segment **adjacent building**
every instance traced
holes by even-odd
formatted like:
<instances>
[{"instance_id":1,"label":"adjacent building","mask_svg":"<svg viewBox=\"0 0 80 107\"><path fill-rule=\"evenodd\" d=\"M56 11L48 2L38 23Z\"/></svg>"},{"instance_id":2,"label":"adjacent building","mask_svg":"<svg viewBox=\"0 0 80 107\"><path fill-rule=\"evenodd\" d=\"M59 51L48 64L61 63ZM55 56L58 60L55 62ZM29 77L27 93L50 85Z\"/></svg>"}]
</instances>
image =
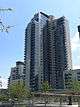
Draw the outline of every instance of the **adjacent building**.
<instances>
[{"instance_id":1,"label":"adjacent building","mask_svg":"<svg viewBox=\"0 0 80 107\"><path fill-rule=\"evenodd\" d=\"M72 83L74 79L74 74L73 70L65 70L63 74L64 82L64 89L71 89L72 88L72 84L74 83Z\"/></svg>"},{"instance_id":2,"label":"adjacent building","mask_svg":"<svg viewBox=\"0 0 80 107\"><path fill-rule=\"evenodd\" d=\"M49 85L53 88L58 89L62 89L64 88L64 84L63 80L64 80L63 76L63 72L66 70L72 69L72 64L71 51L70 40L69 27L67 19L63 16L64 17L58 18L58 19L51 15L48 15L42 12L38 12L40 13L35 14L33 18L31 20L26 29L25 34L25 53L24 60L25 64L24 71L26 76L25 79L26 80L25 82L28 87L32 90L37 90L41 89L41 87L44 81L48 81Z\"/></svg>"},{"instance_id":3,"label":"adjacent building","mask_svg":"<svg viewBox=\"0 0 80 107\"><path fill-rule=\"evenodd\" d=\"M76 81L80 81L80 69L76 69L74 70L65 70L63 74L64 82L64 89L71 89L72 87L73 82Z\"/></svg>"},{"instance_id":4,"label":"adjacent building","mask_svg":"<svg viewBox=\"0 0 80 107\"><path fill-rule=\"evenodd\" d=\"M59 89L63 89L64 87L63 78L64 80L63 76L63 72L66 70L72 69L72 65L71 50L70 40L69 27L68 22L66 18L64 16L57 19L54 19L51 15L49 19L47 22L47 23L44 28L43 33L43 44L44 42L43 49L43 60L44 58L43 62L44 70L43 68L44 75L44 79L49 81L49 82L53 89L54 88Z\"/></svg>"},{"instance_id":5,"label":"adjacent building","mask_svg":"<svg viewBox=\"0 0 80 107\"><path fill-rule=\"evenodd\" d=\"M25 82L25 78L24 69L24 63L20 61L17 61L16 64L16 66L11 68L11 71L10 76L8 82L9 85L16 82Z\"/></svg>"}]
</instances>

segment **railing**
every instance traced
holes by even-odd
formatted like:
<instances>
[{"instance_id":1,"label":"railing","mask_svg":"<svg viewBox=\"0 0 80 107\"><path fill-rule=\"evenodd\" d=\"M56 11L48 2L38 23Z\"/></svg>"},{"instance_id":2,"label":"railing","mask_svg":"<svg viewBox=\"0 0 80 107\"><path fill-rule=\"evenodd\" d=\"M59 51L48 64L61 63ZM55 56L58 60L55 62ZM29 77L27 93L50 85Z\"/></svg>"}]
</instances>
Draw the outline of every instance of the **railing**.
<instances>
[{"instance_id":1,"label":"railing","mask_svg":"<svg viewBox=\"0 0 80 107\"><path fill-rule=\"evenodd\" d=\"M76 94L78 95L74 95L73 93L64 94L60 94L48 93L44 94L46 93L39 93L37 94L36 94L30 98L27 99L23 101L17 101L3 102L4 103L0 104L0 107L72 107L74 106L68 106L71 105L76 105L74 107L80 107L80 95Z\"/></svg>"}]
</instances>

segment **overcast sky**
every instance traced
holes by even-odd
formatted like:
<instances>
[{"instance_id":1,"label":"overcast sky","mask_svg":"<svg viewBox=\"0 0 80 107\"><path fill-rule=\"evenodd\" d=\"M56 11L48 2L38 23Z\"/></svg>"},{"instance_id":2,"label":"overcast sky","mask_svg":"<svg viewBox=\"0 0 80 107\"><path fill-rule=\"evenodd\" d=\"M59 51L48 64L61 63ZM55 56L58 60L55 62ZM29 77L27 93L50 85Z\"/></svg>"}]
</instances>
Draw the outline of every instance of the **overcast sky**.
<instances>
[{"instance_id":1,"label":"overcast sky","mask_svg":"<svg viewBox=\"0 0 80 107\"><path fill-rule=\"evenodd\" d=\"M0 17L3 21L5 25L10 25L15 26L11 28L9 33L8 34L4 32L0 32L0 74L2 77L3 82L4 86L2 87L6 87L6 81L9 75L10 75L10 71L12 66L15 66L16 61L21 60L19 61L23 61L24 57L24 45L25 29L29 21L30 21L34 14L40 11L46 12L45 13L50 15L50 14L55 16L56 17L60 17L64 15L68 20L69 22L70 32L71 42L72 52L73 68L80 68L80 43L78 35L77 28L78 24L80 24L80 0L0 0L0 8L11 8L14 10L11 12L1 12L0 10Z\"/></svg>"}]
</instances>

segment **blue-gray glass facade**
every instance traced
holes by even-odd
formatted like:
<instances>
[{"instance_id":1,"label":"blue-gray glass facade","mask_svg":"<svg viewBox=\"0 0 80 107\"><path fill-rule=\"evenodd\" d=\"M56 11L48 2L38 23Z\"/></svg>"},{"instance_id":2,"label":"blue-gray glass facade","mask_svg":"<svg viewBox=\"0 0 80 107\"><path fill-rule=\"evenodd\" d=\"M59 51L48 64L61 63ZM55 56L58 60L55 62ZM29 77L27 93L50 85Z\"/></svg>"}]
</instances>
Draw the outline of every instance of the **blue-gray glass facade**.
<instances>
[{"instance_id":1,"label":"blue-gray glass facade","mask_svg":"<svg viewBox=\"0 0 80 107\"><path fill-rule=\"evenodd\" d=\"M64 87L63 79L64 81L63 74L64 70L71 69L72 69L72 62L71 53L70 40L69 27L68 22L64 16L58 19L52 19L48 20L46 26L44 28L44 35L43 33L44 40L44 44L43 48L44 46L43 50L44 54L43 60L44 58L43 64L44 62L43 66L44 64L44 71L43 69L44 75L44 79L49 81L49 84L53 87L51 88L61 89L65 88Z\"/></svg>"},{"instance_id":2,"label":"blue-gray glass facade","mask_svg":"<svg viewBox=\"0 0 80 107\"><path fill-rule=\"evenodd\" d=\"M49 16L41 12L38 12L40 13L34 15L34 17L28 25L26 29L25 38L25 67L26 79L26 83L30 89L34 91L35 90L41 89L41 86L44 81L48 81L48 82L52 88L61 89L63 88L63 71L67 69L72 69L71 49L70 44L70 40L69 29L68 22L65 17L63 17L56 19L52 16Z\"/></svg>"},{"instance_id":3,"label":"blue-gray glass facade","mask_svg":"<svg viewBox=\"0 0 80 107\"><path fill-rule=\"evenodd\" d=\"M28 25L26 29L25 36L25 58L24 56L25 63L25 67L24 71L25 69L26 79L26 84L30 89L34 91L35 90L39 89L41 86L41 84L43 80L43 35L42 31L43 33L43 28L46 23L46 20L48 20L48 15L45 14L41 12L40 12L36 14L35 13L34 17Z\"/></svg>"}]
</instances>

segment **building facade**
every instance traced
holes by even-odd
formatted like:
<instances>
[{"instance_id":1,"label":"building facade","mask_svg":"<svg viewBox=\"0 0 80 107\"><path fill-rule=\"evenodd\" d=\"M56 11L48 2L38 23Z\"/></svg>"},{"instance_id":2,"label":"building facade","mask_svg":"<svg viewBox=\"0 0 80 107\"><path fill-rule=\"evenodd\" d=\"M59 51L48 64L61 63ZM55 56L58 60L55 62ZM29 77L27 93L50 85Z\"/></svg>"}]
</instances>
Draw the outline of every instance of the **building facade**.
<instances>
[{"instance_id":1,"label":"building facade","mask_svg":"<svg viewBox=\"0 0 80 107\"><path fill-rule=\"evenodd\" d=\"M11 71L10 76L8 81L8 85L13 84L11 83L21 82L25 82L25 78L24 69L24 63L20 61L17 61L16 64L16 66L11 68Z\"/></svg>"},{"instance_id":2,"label":"building facade","mask_svg":"<svg viewBox=\"0 0 80 107\"><path fill-rule=\"evenodd\" d=\"M71 69L72 69L72 62L71 53L70 40L69 27L67 19L63 16L63 17L56 19L52 18L52 15L51 17L48 21L46 26L44 28L44 35L43 33L44 41L43 39L44 43L43 49L44 51L43 50L44 54L44 62L43 60L44 65L43 63L44 68L43 72L45 73L44 76L44 77L47 81L47 78L49 82L53 89L54 88L58 89L62 89L64 88L63 85L64 84L63 81L63 74L64 70Z\"/></svg>"},{"instance_id":3,"label":"building facade","mask_svg":"<svg viewBox=\"0 0 80 107\"><path fill-rule=\"evenodd\" d=\"M74 84L72 82L76 81L80 81L80 69L76 69L74 70L65 70L63 74L64 82L64 89L68 89L72 88L72 84Z\"/></svg>"},{"instance_id":4,"label":"building facade","mask_svg":"<svg viewBox=\"0 0 80 107\"><path fill-rule=\"evenodd\" d=\"M64 82L64 89L71 89L72 87L72 83L74 79L74 74L73 70L65 70L63 74Z\"/></svg>"},{"instance_id":5,"label":"building facade","mask_svg":"<svg viewBox=\"0 0 80 107\"><path fill-rule=\"evenodd\" d=\"M26 75L26 83L29 88L30 86L30 89L35 90L36 90L41 87L41 81L44 81L42 80L43 78L43 33L42 35L44 24L45 26L47 19L48 21L48 15L45 14L41 12L40 12L36 14L35 13L34 17L28 25L26 29L25 36L25 58L24 56L25 60L24 58L25 64L25 70L24 68Z\"/></svg>"},{"instance_id":6,"label":"building facade","mask_svg":"<svg viewBox=\"0 0 80 107\"><path fill-rule=\"evenodd\" d=\"M65 17L62 17L57 19L53 16L44 14L45 13L40 12L36 14L35 13L34 17L28 25L26 29L25 36L25 58L24 56L25 64L25 69L24 69L26 76L26 85L31 89L34 91L34 90L41 89L42 84L44 81L48 81L49 85L53 88L59 89L63 89L64 86L63 81L63 71L68 69L72 69L71 49L70 44L70 40L69 29L68 22Z\"/></svg>"}]
</instances>

